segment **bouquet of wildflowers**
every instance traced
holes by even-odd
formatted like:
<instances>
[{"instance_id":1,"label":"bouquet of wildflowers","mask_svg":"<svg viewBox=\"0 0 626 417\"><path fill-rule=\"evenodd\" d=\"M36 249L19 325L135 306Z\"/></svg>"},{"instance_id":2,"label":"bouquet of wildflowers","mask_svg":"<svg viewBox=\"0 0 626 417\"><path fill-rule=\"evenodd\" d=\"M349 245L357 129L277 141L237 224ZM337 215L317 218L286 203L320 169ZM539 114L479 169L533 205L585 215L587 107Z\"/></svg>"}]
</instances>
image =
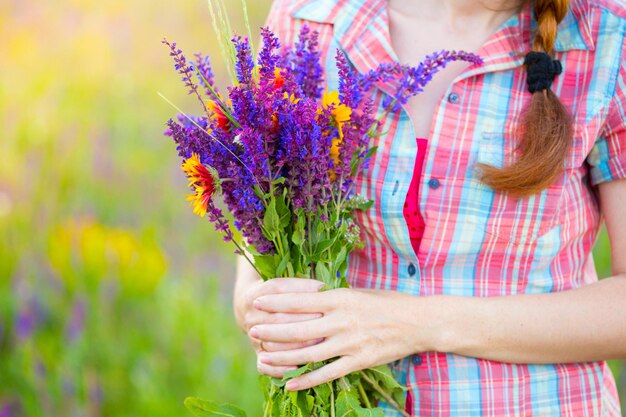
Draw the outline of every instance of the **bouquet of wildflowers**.
<instances>
[{"instance_id":1,"label":"bouquet of wildflowers","mask_svg":"<svg viewBox=\"0 0 626 417\"><path fill-rule=\"evenodd\" d=\"M347 287L346 275L349 253L360 245L359 228L354 219L356 211L368 209L372 203L362 198L355 192L357 180L366 168L374 150L369 144L385 114L399 109L412 96L419 93L437 71L454 59L480 63L476 55L444 51L434 54L417 67L406 67L394 63L384 64L368 74L355 74L342 52L337 52L336 59L339 77L339 91L326 91L316 34L304 25L293 48L281 48L278 38L267 28L262 29L262 46L255 65L253 48L249 39L237 36L222 44L232 83L223 95L216 86L208 57L198 54L191 63L175 44L164 40L189 92L197 97L200 104L200 117L179 113L177 121L168 120L166 134L175 140L192 193L189 198L197 215L208 217L226 241L235 244L237 253L245 257L264 280L279 277L298 277L323 281L326 289ZM383 416L382 410L376 406L378 400L386 401L404 414L404 388L396 382L387 365L364 370L308 390L289 392L283 388L289 379L325 365L321 363L308 363L280 378L264 378L265 398L264 416ZM235 406L188 398L186 404L197 415L244 416L243 412ZM397 93L382 103L384 110L378 118L372 100L367 94L377 82L391 82L397 84ZM217 25L220 40L226 38L229 27L223 20ZM224 5L218 4L217 11L213 16L220 15ZM225 205L230 215L221 210Z\"/></svg>"}]
</instances>

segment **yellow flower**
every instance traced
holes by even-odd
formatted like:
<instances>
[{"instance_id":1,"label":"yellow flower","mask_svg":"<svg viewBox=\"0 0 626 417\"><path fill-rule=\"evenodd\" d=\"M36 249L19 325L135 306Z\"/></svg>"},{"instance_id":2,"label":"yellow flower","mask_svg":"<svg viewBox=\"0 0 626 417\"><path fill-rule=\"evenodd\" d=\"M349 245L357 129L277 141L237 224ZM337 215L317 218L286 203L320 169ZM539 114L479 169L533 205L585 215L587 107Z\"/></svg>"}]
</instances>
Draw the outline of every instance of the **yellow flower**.
<instances>
[{"instance_id":1,"label":"yellow flower","mask_svg":"<svg viewBox=\"0 0 626 417\"><path fill-rule=\"evenodd\" d=\"M296 98L294 93L293 95L293 92L290 96L287 92L284 93L284 97L285 99L289 99L292 104L297 104L300 100L301 102L301 98Z\"/></svg>"},{"instance_id":2,"label":"yellow flower","mask_svg":"<svg viewBox=\"0 0 626 417\"><path fill-rule=\"evenodd\" d=\"M328 91L323 94L322 100L322 105L324 109L332 108L331 113L337 125L338 130L339 134L339 141L343 140L343 134L342 127L344 123L349 121L351 117L352 112L351 108L345 105L340 103L338 91L334 91L328 92Z\"/></svg>"},{"instance_id":3,"label":"yellow flower","mask_svg":"<svg viewBox=\"0 0 626 417\"><path fill-rule=\"evenodd\" d=\"M338 91L327 92L324 93L322 100L322 105L323 109L331 109L331 114L337 126L339 138L332 138L332 144L330 150L330 156L336 167L339 163L340 146L344 138L343 131L343 124L350 120L352 113L352 109L344 104L341 104ZM336 178L335 170L330 170L330 177L333 182Z\"/></svg>"}]
</instances>

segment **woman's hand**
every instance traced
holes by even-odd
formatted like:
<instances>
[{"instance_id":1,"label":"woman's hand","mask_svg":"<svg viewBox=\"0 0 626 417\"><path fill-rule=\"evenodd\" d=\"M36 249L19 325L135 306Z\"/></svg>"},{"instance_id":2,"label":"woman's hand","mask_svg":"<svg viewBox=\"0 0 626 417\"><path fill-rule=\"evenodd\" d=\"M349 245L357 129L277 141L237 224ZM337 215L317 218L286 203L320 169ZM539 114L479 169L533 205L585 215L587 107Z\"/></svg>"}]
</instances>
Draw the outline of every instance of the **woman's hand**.
<instances>
[{"instance_id":1,"label":"woman's hand","mask_svg":"<svg viewBox=\"0 0 626 417\"><path fill-rule=\"evenodd\" d=\"M272 313L259 310L253 306L253 301L260 297L279 293L297 300L302 293L310 293L319 291L324 284L315 280L296 278L277 278L264 282L260 280L248 281L245 287L241 287L235 293L234 303L240 327L247 333L258 357L263 351L271 351L275 352L293 349L300 349L320 342L322 340L314 340L303 342L294 342L290 343L263 341L251 336L249 332L250 328L261 323L268 324L284 324L300 322L321 318L321 313L307 313L303 314L295 313ZM257 367L260 373L275 377L280 377L286 372L296 368L296 366L274 366L257 361Z\"/></svg>"},{"instance_id":2,"label":"woman's hand","mask_svg":"<svg viewBox=\"0 0 626 417\"><path fill-rule=\"evenodd\" d=\"M429 318L425 311L424 299L393 291L338 289L321 293L285 294L264 294L255 299L252 304L259 311L268 314L267 318L277 315L316 314L315 318L311 317L305 322L277 323L259 318L249 332L252 337L263 342L265 347L290 343L291 349L266 349L258 355L260 363L273 369L289 368L312 362L318 362L333 358L337 360L319 369L291 380L287 385L287 389L298 390L309 388L340 377L355 371L391 362L417 352L429 350L430 346L426 341L435 333L436 324L428 324Z\"/></svg>"}]
</instances>

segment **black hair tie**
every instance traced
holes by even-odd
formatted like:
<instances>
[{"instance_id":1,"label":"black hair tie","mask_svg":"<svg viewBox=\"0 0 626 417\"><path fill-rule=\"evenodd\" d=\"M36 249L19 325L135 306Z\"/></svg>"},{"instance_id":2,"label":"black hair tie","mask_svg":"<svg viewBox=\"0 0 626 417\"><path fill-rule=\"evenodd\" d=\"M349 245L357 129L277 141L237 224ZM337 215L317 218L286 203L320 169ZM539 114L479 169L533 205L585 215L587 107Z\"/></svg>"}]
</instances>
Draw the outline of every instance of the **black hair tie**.
<instances>
[{"instance_id":1,"label":"black hair tie","mask_svg":"<svg viewBox=\"0 0 626 417\"><path fill-rule=\"evenodd\" d=\"M554 59L548 54L544 52L537 52L533 51L528 53L525 57L524 64L527 70L527 82L530 93L549 89L555 77L562 73L562 65L559 61Z\"/></svg>"}]
</instances>

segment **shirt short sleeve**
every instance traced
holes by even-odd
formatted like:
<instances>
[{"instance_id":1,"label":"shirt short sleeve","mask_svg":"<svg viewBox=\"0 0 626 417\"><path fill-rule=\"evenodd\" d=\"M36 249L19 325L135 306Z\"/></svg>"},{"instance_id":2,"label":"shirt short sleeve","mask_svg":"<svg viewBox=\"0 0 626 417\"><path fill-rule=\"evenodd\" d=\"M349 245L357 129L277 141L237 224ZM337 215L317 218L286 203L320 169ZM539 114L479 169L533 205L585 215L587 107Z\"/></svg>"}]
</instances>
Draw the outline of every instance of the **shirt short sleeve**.
<instances>
[{"instance_id":1,"label":"shirt short sleeve","mask_svg":"<svg viewBox=\"0 0 626 417\"><path fill-rule=\"evenodd\" d=\"M293 0L274 0L266 20L265 24L280 40L281 45L288 46L292 45L295 41L299 28L298 22L292 17Z\"/></svg>"},{"instance_id":2,"label":"shirt short sleeve","mask_svg":"<svg viewBox=\"0 0 626 417\"><path fill-rule=\"evenodd\" d=\"M626 178L626 64L622 58L622 63L616 84L615 94L609 105L607 115L599 137L596 141L587 159L590 166L591 183L594 185L604 182L617 180Z\"/></svg>"}]
</instances>

